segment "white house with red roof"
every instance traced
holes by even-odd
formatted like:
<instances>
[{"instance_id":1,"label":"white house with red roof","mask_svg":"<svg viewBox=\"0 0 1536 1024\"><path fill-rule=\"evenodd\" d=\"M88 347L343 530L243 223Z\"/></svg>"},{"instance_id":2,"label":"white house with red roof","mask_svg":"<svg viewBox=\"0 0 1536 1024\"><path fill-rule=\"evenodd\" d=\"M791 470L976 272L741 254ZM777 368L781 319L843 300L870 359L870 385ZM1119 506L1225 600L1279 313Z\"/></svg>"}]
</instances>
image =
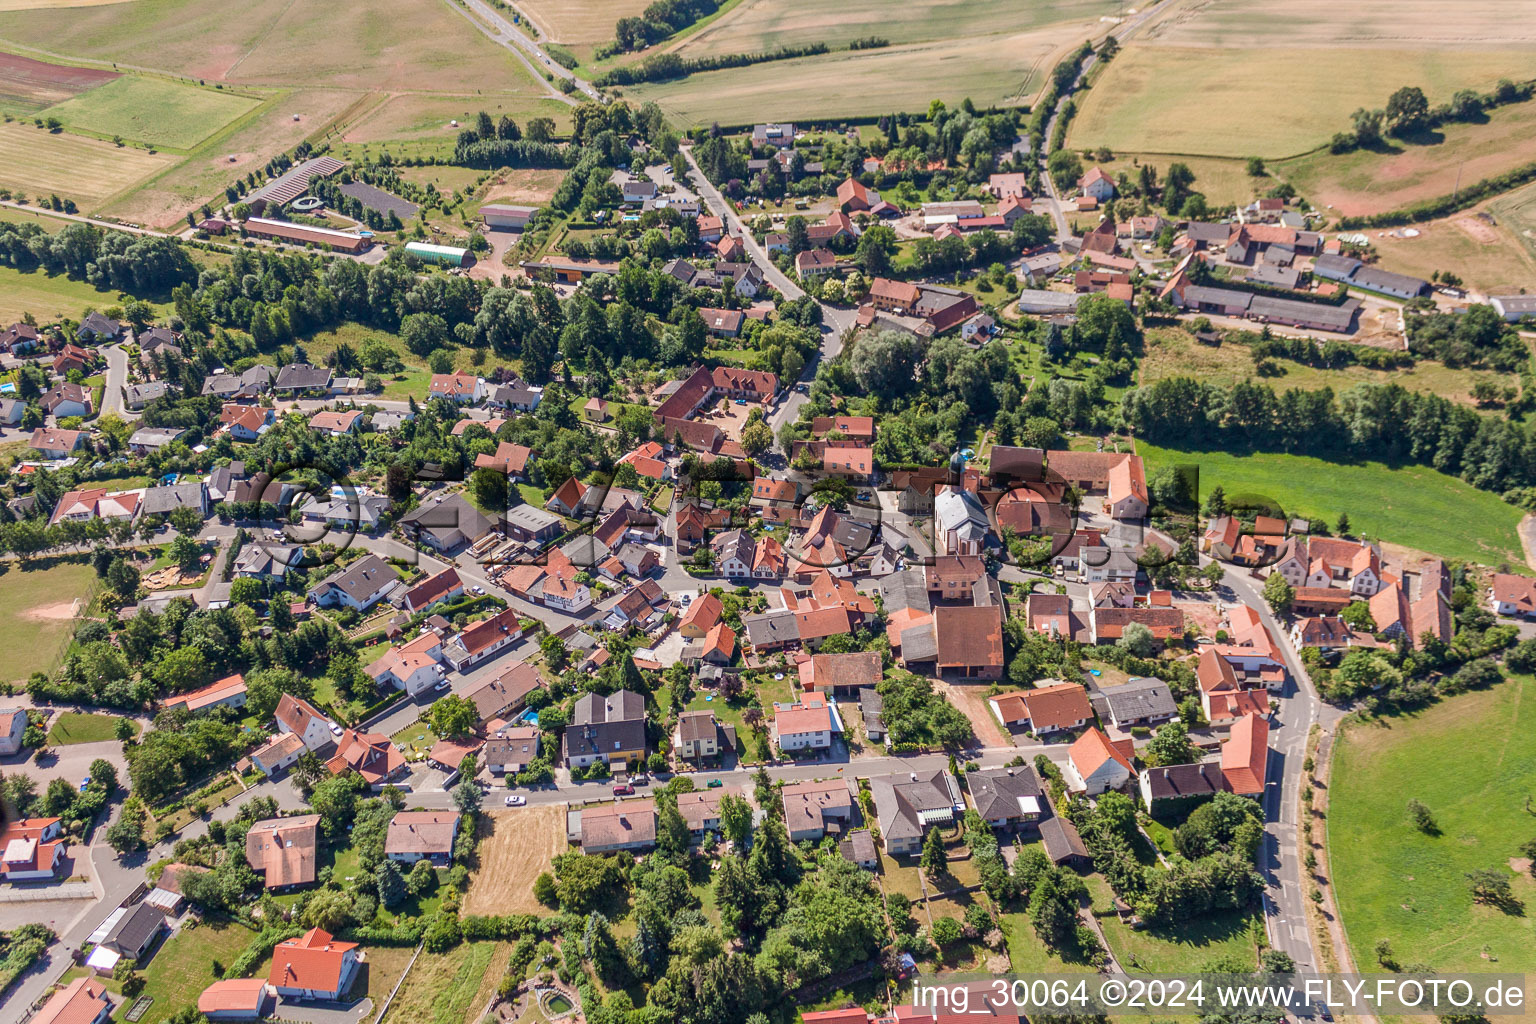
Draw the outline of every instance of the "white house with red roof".
<instances>
[{"instance_id":1,"label":"white house with red roof","mask_svg":"<svg viewBox=\"0 0 1536 1024\"><path fill-rule=\"evenodd\" d=\"M429 386L428 398L442 397L459 404L476 404L485 397L486 387L484 379L471 374L456 372L449 374L433 374Z\"/></svg>"},{"instance_id":2,"label":"white house with red roof","mask_svg":"<svg viewBox=\"0 0 1536 1024\"><path fill-rule=\"evenodd\" d=\"M429 631L418 636L404 645L389 650L365 670L377 685L391 685L413 698L435 686L444 677L442 639L435 633Z\"/></svg>"},{"instance_id":3,"label":"white house with red roof","mask_svg":"<svg viewBox=\"0 0 1536 1024\"><path fill-rule=\"evenodd\" d=\"M403 603L407 610L414 614L422 612L440 603L462 596L464 592L464 586L455 568L450 568L427 578L406 592L403 598Z\"/></svg>"},{"instance_id":4,"label":"white house with red roof","mask_svg":"<svg viewBox=\"0 0 1536 1024\"><path fill-rule=\"evenodd\" d=\"M776 707L772 728L774 743L783 751L830 748L834 735L842 732L840 720L821 694L809 693L803 696L801 702L786 708Z\"/></svg>"},{"instance_id":5,"label":"white house with red roof","mask_svg":"<svg viewBox=\"0 0 1536 1024\"><path fill-rule=\"evenodd\" d=\"M62 835L62 821L59 817L21 819L10 822L0 834L0 872L6 881L14 882L53 879L63 857L66 842Z\"/></svg>"},{"instance_id":6,"label":"white house with red roof","mask_svg":"<svg viewBox=\"0 0 1536 1024\"><path fill-rule=\"evenodd\" d=\"M1493 576L1489 594L1490 607L1496 615L1528 618L1536 616L1536 578L1504 573L1498 573Z\"/></svg>"},{"instance_id":7,"label":"white house with red roof","mask_svg":"<svg viewBox=\"0 0 1536 1024\"><path fill-rule=\"evenodd\" d=\"M274 947L267 981L282 999L289 1000L337 1000L347 993L362 961L362 955L357 943L338 941L329 933L315 927L301 937L285 940Z\"/></svg>"},{"instance_id":8,"label":"white house with red roof","mask_svg":"<svg viewBox=\"0 0 1536 1024\"><path fill-rule=\"evenodd\" d=\"M1101 203L1113 198L1115 191L1114 181L1100 166L1094 166L1086 171L1077 182L1079 190L1086 196L1090 197Z\"/></svg>"},{"instance_id":9,"label":"white house with red roof","mask_svg":"<svg viewBox=\"0 0 1536 1024\"><path fill-rule=\"evenodd\" d=\"M1123 786L1134 773L1132 763L1133 745L1131 739L1111 741L1101 728L1094 727L1087 730L1071 745L1065 775L1071 790L1096 795Z\"/></svg>"},{"instance_id":10,"label":"white house with red roof","mask_svg":"<svg viewBox=\"0 0 1536 1024\"><path fill-rule=\"evenodd\" d=\"M0 709L0 756L9 756L19 753L28 723L26 710L18 708Z\"/></svg>"}]
</instances>

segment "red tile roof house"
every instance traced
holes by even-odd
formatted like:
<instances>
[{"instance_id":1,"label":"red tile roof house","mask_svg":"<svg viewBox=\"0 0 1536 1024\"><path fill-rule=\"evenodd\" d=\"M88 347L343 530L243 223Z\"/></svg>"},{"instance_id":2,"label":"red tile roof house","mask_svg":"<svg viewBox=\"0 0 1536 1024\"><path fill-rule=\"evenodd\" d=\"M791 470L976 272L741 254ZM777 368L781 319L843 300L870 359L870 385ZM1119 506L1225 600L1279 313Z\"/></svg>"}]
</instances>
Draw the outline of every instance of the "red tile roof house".
<instances>
[{"instance_id":1,"label":"red tile roof house","mask_svg":"<svg viewBox=\"0 0 1536 1024\"><path fill-rule=\"evenodd\" d=\"M457 671L464 672L498 654L518 641L522 636L521 622L516 609L510 607L489 618L469 625L456 637L444 646L444 655ZM554 604L551 583L568 583L569 576L552 571L545 581L544 596L547 604ZM585 586L578 585L580 590L586 594L586 603L590 605L590 593Z\"/></svg>"},{"instance_id":2,"label":"red tile roof house","mask_svg":"<svg viewBox=\"0 0 1536 1024\"><path fill-rule=\"evenodd\" d=\"M405 692L408 697L414 698L436 686L446 673L443 668L444 652L441 638L433 632L425 632L398 648L390 648L364 669L377 686L388 685Z\"/></svg>"},{"instance_id":3,"label":"red tile roof house","mask_svg":"<svg viewBox=\"0 0 1536 1024\"><path fill-rule=\"evenodd\" d=\"M455 372L451 374L434 374L430 380L428 398L444 397L456 403L477 403L485 397L486 392L484 379L473 375Z\"/></svg>"},{"instance_id":4,"label":"red tile roof house","mask_svg":"<svg viewBox=\"0 0 1536 1024\"><path fill-rule=\"evenodd\" d=\"M247 697L247 688L243 675L237 673L201 688L168 698L162 705L167 710L179 707L185 708L191 714L217 706L244 707Z\"/></svg>"},{"instance_id":5,"label":"red tile roof house","mask_svg":"<svg viewBox=\"0 0 1536 1024\"><path fill-rule=\"evenodd\" d=\"M1002 634L1002 609L996 606L967 607L961 606L942 606L934 610L934 627L937 650L936 667L940 673L952 673L966 678L983 679L1001 679L1004 666L1004 654Z\"/></svg>"},{"instance_id":6,"label":"red tile roof house","mask_svg":"<svg viewBox=\"0 0 1536 1024\"><path fill-rule=\"evenodd\" d=\"M1196 672L1203 709L1213 728L1225 728L1244 714L1269 715L1269 692L1261 686L1245 686L1238 678L1230 662L1212 649L1207 649L1201 656Z\"/></svg>"},{"instance_id":7,"label":"red tile roof house","mask_svg":"<svg viewBox=\"0 0 1536 1024\"><path fill-rule=\"evenodd\" d=\"M454 599L464 595L464 586L455 568L449 568L441 572L429 577L406 592L403 599L404 607L413 614L420 613L440 603Z\"/></svg>"},{"instance_id":8,"label":"red tile roof house","mask_svg":"<svg viewBox=\"0 0 1536 1024\"><path fill-rule=\"evenodd\" d=\"M879 197L876 193L872 202L870 192L864 185L850 176L837 187L836 194L840 210L850 213L869 210L873 202L879 202Z\"/></svg>"},{"instance_id":9,"label":"red tile roof house","mask_svg":"<svg viewBox=\"0 0 1536 1024\"><path fill-rule=\"evenodd\" d=\"M836 268L836 256L830 249L813 249L799 252L795 258L795 273L803 280L832 273Z\"/></svg>"},{"instance_id":10,"label":"red tile roof house","mask_svg":"<svg viewBox=\"0 0 1536 1024\"><path fill-rule=\"evenodd\" d=\"M22 819L11 821L0 834L0 877L10 882L54 879L67 842L62 837L62 821L59 817Z\"/></svg>"},{"instance_id":11,"label":"red tile roof house","mask_svg":"<svg viewBox=\"0 0 1536 1024\"><path fill-rule=\"evenodd\" d=\"M480 454L476 456L475 463L476 468L486 468L506 475L512 480L520 480L525 477L527 464L532 454L532 449L500 440L494 454Z\"/></svg>"},{"instance_id":12,"label":"red tile roof house","mask_svg":"<svg viewBox=\"0 0 1536 1024\"><path fill-rule=\"evenodd\" d=\"M1132 765L1133 745L1131 740L1111 741L1103 731L1096 726L1084 732L1070 747L1065 774L1069 787L1075 791L1095 795L1124 786L1135 773Z\"/></svg>"},{"instance_id":13,"label":"red tile roof house","mask_svg":"<svg viewBox=\"0 0 1536 1024\"><path fill-rule=\"evenodd\" d=\"M853 652L837 654L816 654L799 664L798 675L802 690L808 692L855 695L862 689L876 687L882 678L882 664L880 656L874 652Z\"/></svg>"},{"instance_id":14,"label":"red tile roof house","mask_svg":"<svg viewBox=\"0 0 1536 1024\"><path fill-rule=\"evenodd\" d=\"M363 413L357 409L348 411L321 411L313 415L308 424L310 428L331 436L356 433L363 418Z\"/></svg>"},{"instance_id":15,"label":"red tile roof house","mask_svg":"<svg viewBox=\"0 0 1536 1024\"><path fill-rule=\"evenodd\" d=\"M246 836L245 855L249 868L264 875L264 885L269 890L313 883L317 877L317 855L320 814L311 814L263 820L252 825Z\"/></svg>"},{"instance_id":16,"label":"red tile roof house","mask_svg":"<svg viewBox=\"0 0 1536 1024\"><path fill-rule=\"evenodd\" d=\"M349 771L357 771L372 789L380 789L406 770L406 761L387 736L375 733L361 733L347 728L337 744L337 753L327 761L326 767L334 775L341 775Z\"/></svg>"},{"instance_id":17,"label":"red tile roof house","mask_svg":"<svg viewBox=\"0 0 1536 1024\"><path fill-rule=\"evenodd\" d=\"M285 693L280 699L275 715L278 732L298 735L308 750L316 751L333 742L336 738L330 727L330 723L321 712L305 700Z\"/></svg>"},{"instance_id":18,"label":"red tile roof house","mask_svg":"<svg viewBox=\"0 0 1536 1024\"><path fill-rule=\"evenodd\" d=\"M1250 713L1240 718L1232 725L1228 741L1223 745L1221 753L1221 768L1228 790L1238 795L1263 799L1267 781L1268 742L1269 724L1265 717Z\"/></svg>"},{"instance_id":19,"label":"red tile roof house","mask_svg":"<svg viewBox=\"0 0 1536 1024\"><path fill-rule=\"evenodd\" d=\"M267 1015L268 1004L274 994L264 978L234 978L215 982L206 988L198 998L198 1010L211 1021L231 1020L257 1020Z\"/></svg>"},{"instance_id":20,"label":"red tile roof house","mask_svg":"<svg viewBox=\"0 0 1536 1024\"><path fill-rule=\"evenodd\" d=\"M1115 192L1113 180L1102 168L1095 165L1080 177L1077 184L1082 193L1100 202L1104 202L1113 197Z\"/></svg>"},{"instance_id":21,"label":"red tile roof house","mask_svg":"<svg viewBox=\"0 0 1536 1024\"><path fill-rule=\"evenodd\" d=\"M451 859L461 815L451 811L400 811L393 817L387 830L385 852L388 859L401 863L413 863L422 859L428 859L437 864L444 865Z\"/></svg>"},{"instance_id":22,"label":"red tile roof house","mask_svg":"<svg viewBox=\"0 0 1536 1024\"><path fill-rule=\"evenodd\" d=\"M18 708L0 709L0 756L9 756L20 752L28 721L26 710Z\"/></svg>"},{"instance_id":23,"label":"red tile roof house","mask_svg":"<svg viewBox=\"0 0 1536 1024\"><path fill-rule=\"evenodd\" d=\"M32 1018L32 1024L104 1024L109 1019L114 1007L110 994L102 982L90 977L80 977L58 990Z\"/></svg>"},{"instance_id":24,"label":"red tile roof house","mask_svg":"<svg viewBox=\"0 0 1536 1024\"><path fill-rule=\"evenodd\" d=\"M363 957L357 943L335 941L330 933L316 928L299 937L283 941L274 948L268 982L284 1000L338 1000L349 991Z\"/></svg>"},{"instance_id":25,"label":"red tile roof house","mask_svg":"<svg viewBox=\"0 0 1536 1024\"><path fill-rule=\"evenodd\" d=\"M842 733L841 723L835 712L819 694L807 694L801 702L788 708L776 708L772 727L773 740L781 751L812 750L831 748L834 734Z\"/></svg>"},{"instance_id":26,"label":"red tile roof house","mask_svg":"<svg viewBox=\"0 0 1536 1024\"><path fill-rule=\"evenodd\" d=\"M1084 686L1075 683L1057 682L1032 689L1002 694L989 699L1000 722L1010 728L1026 725L1035 736L1042 736L1080 728L1094 717Z\"/></svg>"},{"instance_id":27,"label":"red tile roof house","mask_svg":"<svg viewBox=\"0 0 1536 1024\"><path fill-rule=\"evenodd\" d=\"M1536 617L1536 578L1500 573L1493 576L1489 594L1491 609L1496 615L1527 618Z\"/></svg>"}]
</instances>

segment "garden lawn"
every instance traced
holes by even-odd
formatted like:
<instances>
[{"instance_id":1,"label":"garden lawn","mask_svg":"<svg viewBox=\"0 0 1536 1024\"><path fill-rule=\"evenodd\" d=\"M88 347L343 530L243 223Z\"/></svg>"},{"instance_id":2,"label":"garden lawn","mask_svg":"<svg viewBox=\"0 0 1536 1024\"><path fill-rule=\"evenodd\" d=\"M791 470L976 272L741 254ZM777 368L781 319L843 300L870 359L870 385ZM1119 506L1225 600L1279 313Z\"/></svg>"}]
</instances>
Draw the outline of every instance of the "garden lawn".
<instances>
[{"instance_id":1,"label":"garden lawn","mask_svg":"<svg viewBox=\"0 0 1536 1024\"><path fill-rule=\"evenodd\" d=\"M1220 451L1176 450L1138 442L1137 449L1151 471L1165 465L1196 464L1200 469L1200 486L1204 495L1216 484L1223 487L1229 500L1239 496L1265 496L1279 503L1288 515L1320 518L1332 524L1341 512L1349 515L1351 531L1443 557L1495 564L1505 561L1524 564L1516 527L1524 513L1491 493L1478 490L1458 479L1422 466L1393 467L1373 461L1338 463L1313 457L1276 453L1239 454Z\"/></svg>"},{"instance_id":2,"label":"garden lawn","mask_svg":"<svg viewBox=\"0 0 1536 1024\"><path fill-rule=\"evenodd\" d=\"M254 932L242 925L218 920L208 920L194 928L184 929L165 942L154 955L143 974L146 983L142 995L153 998L153 1003L138 1024L152 1024L170 1017L183 1007L195 1007L197 998L204 988L219 978L213 964L229 965L255 936ZM118 1020L134 1001L126 999L119 1011Z\"/></svg>"},{"instance_id":3,"label":"garden lawn","mask_svg":"<svg viewBox=\"0 0 1536 1024\"><path fill-rule=\"evenodd\" d=\"M1517 676L1493 688L1450 698L1421 712L1346 727L1339 740L1332 765L1328 831L1332 882L1347 937L1361 970L1376 970L1373 946L1384 937L1391 941L1395 958L1403 964L1428 963L1437 971L1536 971L1536 923L1530 915L1536 888L1528 872L1511 865L1520 845L1536 835L1527 805L1536 771L1536 680ZM1515 914L1472 903L1464 873L1488 867L1506 875L1527 909ZM1411 826L1404 806L1413 798L1429 807L1440 834L1427 836Z\"/></svg>"},{"instance_id":4,"label":"garden lawn","mask_svg":"<svg viewBox=\"0 0 1536 1024\"><path fill-rule=\"evenodd\" d=\"M116 740L116 723L121 719L116 715L70 712L62 712L54 720L47 737L49 744L57 745ZM129 718L129 723L136 736L140 730L140 726Z\"/></svg>"}]
</instances>

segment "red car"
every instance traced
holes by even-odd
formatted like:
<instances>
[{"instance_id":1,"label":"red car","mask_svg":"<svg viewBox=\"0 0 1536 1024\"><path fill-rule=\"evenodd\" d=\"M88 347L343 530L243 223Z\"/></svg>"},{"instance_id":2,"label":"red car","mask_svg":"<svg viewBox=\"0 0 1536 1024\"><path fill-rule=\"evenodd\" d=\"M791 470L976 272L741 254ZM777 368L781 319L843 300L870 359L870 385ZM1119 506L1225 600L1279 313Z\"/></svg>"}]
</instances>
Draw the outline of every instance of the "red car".
<instances>
[{"instance_id":1,"label":"red car","mask_svg":"<svg viewBox=\"0 0 1536 1024\"><path fill-rule=\"evenodd\" d=\"M633 785L625 784L621 784L613 786L613 793L616 795L629 795L635 792Z\"/></svg>"}]
</instances>

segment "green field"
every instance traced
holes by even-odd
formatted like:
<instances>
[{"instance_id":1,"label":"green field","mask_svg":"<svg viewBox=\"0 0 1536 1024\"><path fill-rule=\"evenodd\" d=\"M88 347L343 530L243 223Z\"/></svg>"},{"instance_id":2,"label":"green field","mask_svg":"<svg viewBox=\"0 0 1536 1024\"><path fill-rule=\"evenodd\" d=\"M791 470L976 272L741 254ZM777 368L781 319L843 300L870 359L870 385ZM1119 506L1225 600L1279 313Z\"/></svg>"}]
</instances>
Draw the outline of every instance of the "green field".
<instances>
[{"instance_id":1,"label":"green field","mask_svg":"<svg viewBox=\"0 0 1536 1024\"><path fill-rule=\"evenodd\" d=\"M153 146L187 150L237 118L261 105L257 98L160 79L126 75L50 107L39 116L56 117L71 129L108 138L119 137Z\"/></svg>"},{"instance_id":2,"label":"green field","mask_svg":"<svg viewBox=\"0 0 1536 1024\"><path fill-rule=\"evenodd\" d=\"M1158 447L1139 441L1136 451L1146 460L1149 471L1163 465L1198 464L1202 492L1220 484L1228 496L1263 495L1279 503L1288 514L1320 518L1330 523L1347 511L1353 532L1448 558L1474 560L1487 564L1524 563L1516 526L1524 513L1493 494L1475 489L1460 480L1424 467L1393 468L1379 462L1337 463L1306 456L1272 453L1241 455L1218 451L1189 451Z\"/></svg>"},{"instance_id":3,"label":"green field","mask_svg":"<svg viewBox=\"0 0 1536 1024\"><path fill-rule=\"evenodd\" d=\"M27 571L13 561L0 576L0 645L10 652L0 678L23 682L33 671L49 671L54 667L73 632L77 599L87 599L94 589L96 577L88 563L62 563L46 569Z\"/></svg>"},{"instance_id":4,"label":"green field","mask_svg":"<svg viewBox=\"0 0 1536 1024\"><path fill-rule=\"evenodd\" d=\"M79 743L110 741L116 739L116 723L121 720L120 716L105 714L92 714L72 712L62 712L55 718L46 738L51 745L65 745ZM139 723L129 721L136 735L140 729Z\"/></svg>"},{"instance_id":5,"label":"green field","mask_svg":"<svg viewBox=\"0 0 1536 1024\"><path fill-rule=\"evenodd\" d=\"M1473 971L1536 972L1536 929L1532 915L1536 886L1529 874L1510 865L1519 845L1536 835L1528 804L1536 769L1536 681L1518 677L1493 688L1448 699L1422 712L1347 727L1339 740L1331 772L1328 833L1334 892L1358 970L1377 971L1373 947L1380 938L1390 939L1395 957L1403 964L1425 963L1438 972ZM1527 906L1517 915L1472 903L1463 873L1486 867L1509 873L1516 896ZM1428 836L1411 827L1404 806L1412 798L1428 806L1441 834Z\"/></svg>"},{"instance_id":6,"label":"green field","mask_svg":"<svg viewBox=\"0 0 1536 1024\"><path fill-rule=\"evenodd\" d=\"M1259 49L1202 45L1159 45L1138 41L1128 44L1098 79L1083 102L1069 132L1069 145L1078 148L1106 145L1117 151L1237 157L1258 156L1277 159L1311 151L1350 126L1350 114L1361 106L1380 108L1394 89L1409 82L1421 86L1433 105L1446 99L1458 88L1490 89L1502 76L1520 80L1530 76L1530 54L1511 49L1349 49L1320 43L1304 46L1290 33L1277 37L1277 44Z\"/></svg>"},{"instance_id":7,"label":"green field","mask_svg":"<svg viewBox=\"0 0 1536 1024\"><path fill-rule=\"evenodd\" d=\"M1536 262L1536 182L1491 201L1487 209L1503 229L1512 233L1522 248L1529 262Z\"/></svg>"}]
</instances>

